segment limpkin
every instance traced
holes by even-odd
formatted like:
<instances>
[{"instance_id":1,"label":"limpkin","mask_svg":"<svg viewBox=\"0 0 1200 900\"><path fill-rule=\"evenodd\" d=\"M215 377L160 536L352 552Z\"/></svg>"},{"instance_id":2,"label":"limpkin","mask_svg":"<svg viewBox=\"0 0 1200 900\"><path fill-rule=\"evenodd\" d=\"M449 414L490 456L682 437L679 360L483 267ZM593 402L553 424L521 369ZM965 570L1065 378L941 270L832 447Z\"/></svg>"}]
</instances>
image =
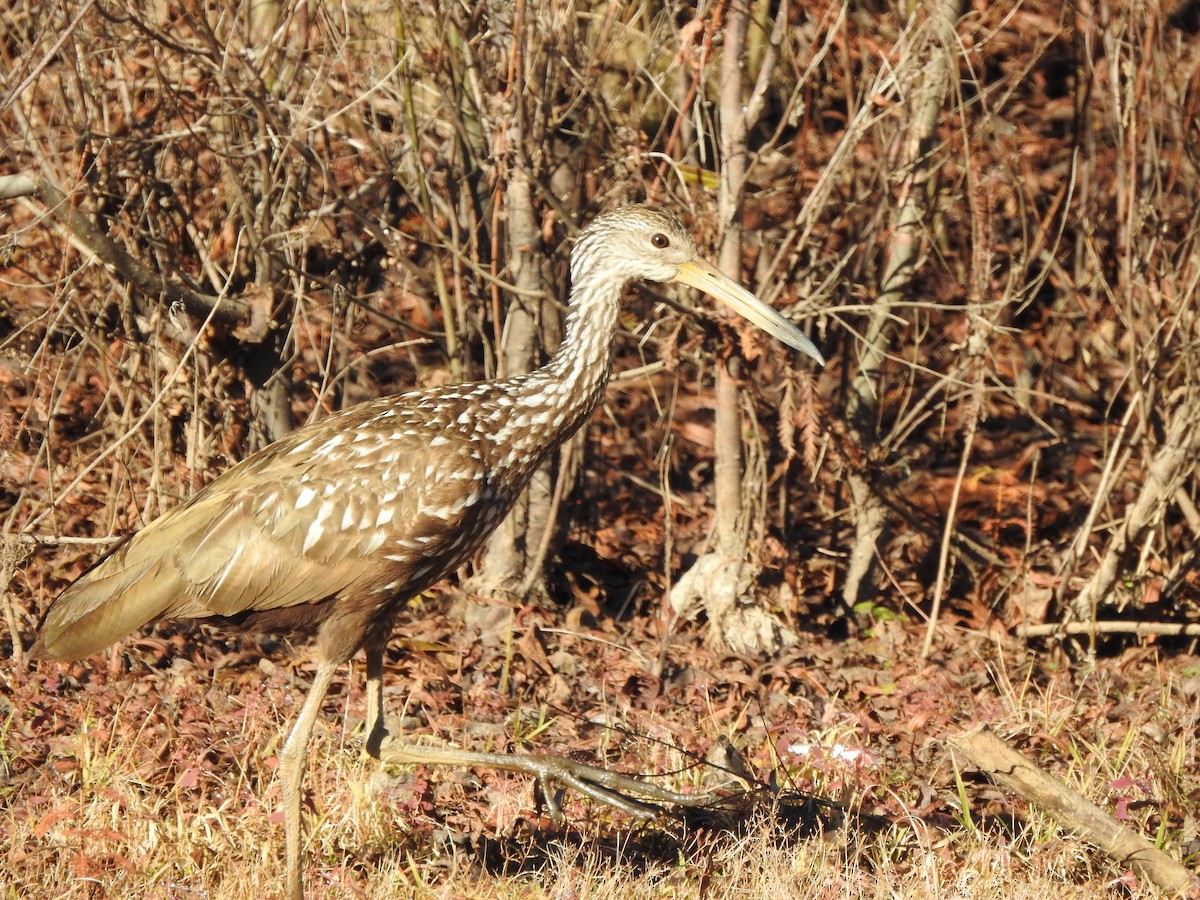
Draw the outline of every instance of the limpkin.
<instances>
[{"instance_id":1,"label":"limpkin","mask_svg":"<svg viewBox=\"0 0 1200 900\"><path fill-rule=\"evenodd\" d=\"M563 344L545 367L501 380L422 390L364 403L293 432L238 463L185 503L152 522L68 587L48 609L32 652L35 658L78 659L98 651L141 626L162 618L207 618L244 629L316 631L318 664L313 683L280 756L289 896L302 897L300 862L302 774L311 731L336 669L363 647L367 662L367 732L377 749L383 733L381 664L394 617L406 601L446 577L471 557L510 509L540 463L582 425L599 401L610 373L621 289L632 279L682 283L711 294L789 346L823 363L815 345L786 319L698 256L697 246L675 218L653 207L633 206L600 215L580 235L571 255L572 288ZM548 800L547 781L560 781L620 805L622 791L642 784L618 775L549 759L415 748L402 754L404 760L495 765L535 774ZM678 799L660 789L643 795Z\"/></svg>"}]
</instances>

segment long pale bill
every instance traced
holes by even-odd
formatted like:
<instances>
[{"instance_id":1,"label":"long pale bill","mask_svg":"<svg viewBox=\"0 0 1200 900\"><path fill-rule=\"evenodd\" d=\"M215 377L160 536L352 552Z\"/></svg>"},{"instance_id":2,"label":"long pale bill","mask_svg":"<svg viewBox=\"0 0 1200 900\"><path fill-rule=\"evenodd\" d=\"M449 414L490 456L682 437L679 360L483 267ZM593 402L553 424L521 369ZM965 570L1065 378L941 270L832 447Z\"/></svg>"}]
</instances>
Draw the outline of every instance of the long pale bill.
<instances>
[{"instance_id":1,"label":"long pale bill","mask_svg":"<svg viewBox=\"0 0 1200 900\"><path fill-rule=\"evenodd\" d=\"M706 261L697 259L679 266L674 281L696 288L723 302L740 315L785 344L807 355L822 365L826 362L813 342L793 324L753 294Z\"/></svg>"}]
</instances>

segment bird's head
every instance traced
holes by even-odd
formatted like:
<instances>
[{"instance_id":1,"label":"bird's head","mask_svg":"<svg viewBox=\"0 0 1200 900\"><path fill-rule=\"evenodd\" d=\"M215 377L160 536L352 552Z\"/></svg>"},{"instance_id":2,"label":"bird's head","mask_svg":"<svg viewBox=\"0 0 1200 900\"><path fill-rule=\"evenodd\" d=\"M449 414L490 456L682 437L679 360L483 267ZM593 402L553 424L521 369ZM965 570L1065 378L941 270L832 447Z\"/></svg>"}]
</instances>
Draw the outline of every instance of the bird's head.
<instances>
[{"instance_id":1,"label":"bird's head","mask_svg":"<svg viewBox=\"0 0 1200 900\"><path fill-rule=\"evenodd\" d=\"M694 240L673 215L654 207L640 205L621 208L597 217L582 232L572 255L572 278L577 290L593 279L624 283L638 278L663 283L682 283L698 289L719 300L777 339L823 364L824 358L811 340L775 310L702 258Z\"/></svg>"}]
</instances>

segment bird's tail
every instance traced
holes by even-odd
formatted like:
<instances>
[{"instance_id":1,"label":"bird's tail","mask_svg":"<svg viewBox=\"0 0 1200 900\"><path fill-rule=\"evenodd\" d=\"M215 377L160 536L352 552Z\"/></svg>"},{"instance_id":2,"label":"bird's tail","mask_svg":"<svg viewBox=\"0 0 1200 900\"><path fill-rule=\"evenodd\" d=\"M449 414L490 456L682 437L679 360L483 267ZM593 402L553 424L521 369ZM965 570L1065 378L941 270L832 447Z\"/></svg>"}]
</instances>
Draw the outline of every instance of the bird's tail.
<instances>
[{"instance_id":1,"label":"bird's tail","mask_svg":"<svg viewBox=\"0 0 1200 900\"><path fill-rule=\"evenodd\" d=\"M90 572L64 591L53 603L43 619L38 636L31 650L33 658L78 659L99 651L120 638L168 612L179 596L180 586L177 573L152 554L129 552L135 542L129 542L120 547L94 567Z\"/></svg>"}]
</instances>

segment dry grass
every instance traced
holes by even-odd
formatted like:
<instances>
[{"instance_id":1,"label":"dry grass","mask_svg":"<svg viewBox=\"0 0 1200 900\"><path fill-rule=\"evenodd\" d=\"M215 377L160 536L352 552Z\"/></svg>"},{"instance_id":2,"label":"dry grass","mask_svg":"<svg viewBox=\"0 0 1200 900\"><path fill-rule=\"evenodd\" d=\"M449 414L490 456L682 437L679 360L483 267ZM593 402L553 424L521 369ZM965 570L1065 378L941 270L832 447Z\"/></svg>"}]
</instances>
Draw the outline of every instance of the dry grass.
<instances>
[{"instance_id":1,"label":"dry grass","mask_svg":"<svg viewBox=\"0 0 1200 900\"><path fill-rule=\"evenodd\" d=\"M1181 857L1197 852L1195 806L1200 793L1200 664L1132 658L1084 673L1057 673L1024 663L1020 680L997 672L1020 657L990 653L992 677L958 691L900 666L861 688L787 704L792 712L742 718L715 711L692 718L695 746L709 746L731 728L755 779L789 788L780 810L753 804L719 820L637 827L577 798L567 804L569 824L562 830L534 813L530 784L516 775L429 770L384 772L363 756L355 727L363 699L357 681L330 701L315 737L307 786L307 885L316 897L580 897L1077 897L1158 895L1038 812L957 771L941 741L963 721L987 721L1043 767ZM261 897L278 895L282 864L275 753L301 695L304 666L292 674L248 656L214 672L187 661L110 677L86 667L48 666L6 684L12 703L5 727L0 852L9 863L0 874L3 897ZM582 748L610 747L609 759L632 771L684 770L669 783L712 785L719 773L653 741L614 739L550 713L527 747L562 750L576 734ZM481 749L505 743L519 709L503 703L490 674L478 686L468 721L500 714L499 727L475 725L448 736ZM687 726L689 704L674 703L654 713L611 704L601 711L645 734ZM853 640L836 645L847 673L874 648ZM438 664L417 654L415 682L430 685ZM389 689L393 706L415 679L392 672ZM910 652L920 644L918 628L896 639ZM426 722L441 722L436 692ZM834 802L805 807L801 795ZM675 650L703 663L702 650ZM518 676L534 672L518 661Z\"/></svg>"}]
</instances>

